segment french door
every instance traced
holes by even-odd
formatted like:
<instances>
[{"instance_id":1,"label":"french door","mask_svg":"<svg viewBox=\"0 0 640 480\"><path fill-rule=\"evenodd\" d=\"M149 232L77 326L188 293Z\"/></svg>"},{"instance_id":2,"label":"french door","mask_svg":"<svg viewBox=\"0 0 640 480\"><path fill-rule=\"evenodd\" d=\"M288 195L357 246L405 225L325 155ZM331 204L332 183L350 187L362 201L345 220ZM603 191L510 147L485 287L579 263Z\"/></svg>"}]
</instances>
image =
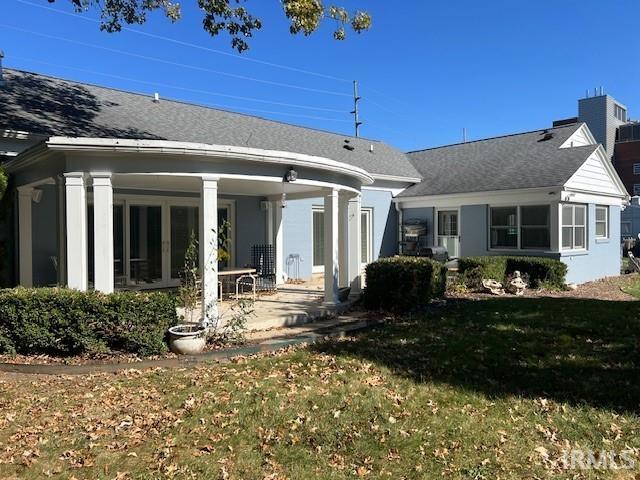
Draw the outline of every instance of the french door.
<instances>
[{"instance_id":1,"label":"french door","mask_svg":"<svg viewBox=\"0 0 640 480\"><path fill-rule=\"evenodd\" d=\"M114 288L130 288L137 289L173 287L179 285L186 252L192 238L199 239L199 209L197 200L183 199L156 199L129 197L115 197L114 202ZM93 229L93 207L89 205L88 213L89 255L89 279L91 284L94 278L93 267L94 248ZM230 203L222 202L218 210L219 223L231 220L233 211ZM233 255L231 251L229 263L233 262Z\"/></svg>"}]
</instances>

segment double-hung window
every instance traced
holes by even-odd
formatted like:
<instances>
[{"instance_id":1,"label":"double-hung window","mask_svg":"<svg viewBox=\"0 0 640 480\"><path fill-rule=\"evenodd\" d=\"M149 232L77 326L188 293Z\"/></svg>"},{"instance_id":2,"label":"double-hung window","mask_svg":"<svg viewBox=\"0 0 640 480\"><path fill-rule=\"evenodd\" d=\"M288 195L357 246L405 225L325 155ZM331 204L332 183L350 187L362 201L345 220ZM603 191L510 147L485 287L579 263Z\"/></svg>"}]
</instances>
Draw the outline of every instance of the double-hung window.
<instances>
[{"instance_id":1,"label":"double-hung window","mask_svg":"<svg viewBox=\"0 0 640 480\"><path fill-rule=\"evenodd\" d=\"M566 204L562 206L562 249L566 250L577 249L586 249L586 225L587 217L585 205Z\"/></svg>"},{"instance_id":2,"label":"double-hung window","mask_svg":"<svg viewBox=\"0 0 640 480\"><path fill-rule=\"evenodd\" d=\"M490 207L490 249L512 249L545 250L550 249L550 205L531 205L529 206L520 206Z\"/></svg>"},{"instance_id":3,"label":"double-hung window","mask_svg":"<svg viewBox=\"0 0 640 480\"><path fill-rule=\"evenodd\" d=\"M609 208L606 206L596 206L596 238L601 239L609 239Z\"/></svg>"}]
</instances>

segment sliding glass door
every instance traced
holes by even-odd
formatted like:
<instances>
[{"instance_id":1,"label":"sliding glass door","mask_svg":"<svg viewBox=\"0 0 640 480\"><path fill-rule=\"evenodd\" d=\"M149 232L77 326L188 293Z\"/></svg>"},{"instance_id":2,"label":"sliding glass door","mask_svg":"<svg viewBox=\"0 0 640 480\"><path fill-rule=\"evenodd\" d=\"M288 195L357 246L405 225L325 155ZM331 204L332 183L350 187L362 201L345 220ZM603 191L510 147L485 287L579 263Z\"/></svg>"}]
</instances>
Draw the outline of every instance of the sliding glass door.
<instances>
[{"instance_id":1,"label":"sliding glass door","mask_svg":"<svg viewBox=\"0 0 640 480\"><path fill-rule=\"evenodd\" d=\"M114 287L137 289L174 287L179 285L185 261L185 255L192 238L199 240L199 211L198 202L190 199L155 199L133 196L119 196L114 203L113 215L114 229ZM89 284L93 285L94 275L94 244L93 205L88 205L88 270ZM223 202L218 211L219 227L226 221L230 222L229 234L231 248L234 244L234 210L231 202ZM230 259L218 267L223 268L234 264L234 250L230 248Z\"/></svg>"},{"instance_id":2,"label":"sliding glass door","mask_svg":"<svg viewBox=\"0 0 640 480\"><path fill-rule=\"evenodd\" d=\"M165 279L163 273L163 256L164 250L162 212L162 206L138 205L129 205L129 253L128 257L129 267L129 285L142 286L163 286Z\"/></svg>"},{"instance_id":3,"label":"sliding glass door","mask_svg":"<svg viewBox=\"0 0 640 480\"><path fill-rule=\"evenodd\" d=\"M172 280L180 280L185 261L185 255L192 238L199 239L199 208L192 206L170 206L170 243L171 251L170 255L171 269L170 275Z\"/></svg>"}]
</instances>

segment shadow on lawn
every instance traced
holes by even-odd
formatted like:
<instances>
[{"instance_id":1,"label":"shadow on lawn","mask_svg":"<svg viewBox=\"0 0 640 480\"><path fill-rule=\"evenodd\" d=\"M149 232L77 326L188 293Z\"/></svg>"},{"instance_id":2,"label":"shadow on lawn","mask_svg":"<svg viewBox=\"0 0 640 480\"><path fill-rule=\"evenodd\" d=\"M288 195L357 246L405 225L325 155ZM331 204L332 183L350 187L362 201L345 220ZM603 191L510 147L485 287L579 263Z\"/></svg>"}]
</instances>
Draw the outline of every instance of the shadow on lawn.
<instances>
[{"instance_id":1,"label":"shadow on lawn","mask_svg":"<svg viewBox=\"0 0 640 480\"><path fill-rule=\"evenodd\" d=\"M314 346L316 350L337 355L357 356L390 368L396 373L419 382L442 382L495 397L514 395L549 398L558 401L609 408L622 412L640 412L640 302L619 302L555 298L517 299L500 298L482 301L460 301L441 308L432 309L419 319L385 326L346 342L331 342Z\"/></svg>"}]
</instances>

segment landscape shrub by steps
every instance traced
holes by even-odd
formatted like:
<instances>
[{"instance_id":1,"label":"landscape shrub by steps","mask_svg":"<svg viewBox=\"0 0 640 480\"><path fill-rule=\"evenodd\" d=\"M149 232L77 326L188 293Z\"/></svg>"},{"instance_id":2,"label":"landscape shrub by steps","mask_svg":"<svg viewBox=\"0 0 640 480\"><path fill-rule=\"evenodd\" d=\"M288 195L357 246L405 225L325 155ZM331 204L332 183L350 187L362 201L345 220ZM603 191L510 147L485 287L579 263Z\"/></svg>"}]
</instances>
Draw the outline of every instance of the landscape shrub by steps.
<instances>
[{"instance_id":1,"label":"landscape shrub by steps","mask_svg":"<svg viewBox=\"0 0 640 480\"><path fill-rule=\"evenodd\" d=\"M175 296L157 292L150 293L120 292L107 295L96 292L81 292L73 290L53 288L16 289L0 290L0 353L43 354L61 356L117 352L135 353L144 356L159 354L167 351L165 336L168 328L178 323Z\"/></svg>"},{"instance_id":2,"label":"landscape shrub by steps","mask_svg":"<svg viewBox=\"0 0 640 480\"><path fill-rule=\"evenodd\" d=\"M427 304L431 299L440 297L445 293L447 268L442 264L426 258L416 257L393 257L380 259L367 265L366 270L366 287L364 291L364 306L369 309L379 309L396 312L404 312L419 308Z\"/></svg>"},{"instance_id":3,"label":"landscape shrub by steps","mask_svg":"<svg viewBox=\"0 0 640 480\"><path fill-rule=\"evenodd\" d=\"M555 288L564 288L567 269L566 264L556 259L541 257L478 256L458 259L459 273L463 279L480 277L505 282L506 277L517 270L528 277L531 288L538 288L542 286L547 286ZM467 285L472 287L475 285Z\"/></svg>"}]
</instances>

